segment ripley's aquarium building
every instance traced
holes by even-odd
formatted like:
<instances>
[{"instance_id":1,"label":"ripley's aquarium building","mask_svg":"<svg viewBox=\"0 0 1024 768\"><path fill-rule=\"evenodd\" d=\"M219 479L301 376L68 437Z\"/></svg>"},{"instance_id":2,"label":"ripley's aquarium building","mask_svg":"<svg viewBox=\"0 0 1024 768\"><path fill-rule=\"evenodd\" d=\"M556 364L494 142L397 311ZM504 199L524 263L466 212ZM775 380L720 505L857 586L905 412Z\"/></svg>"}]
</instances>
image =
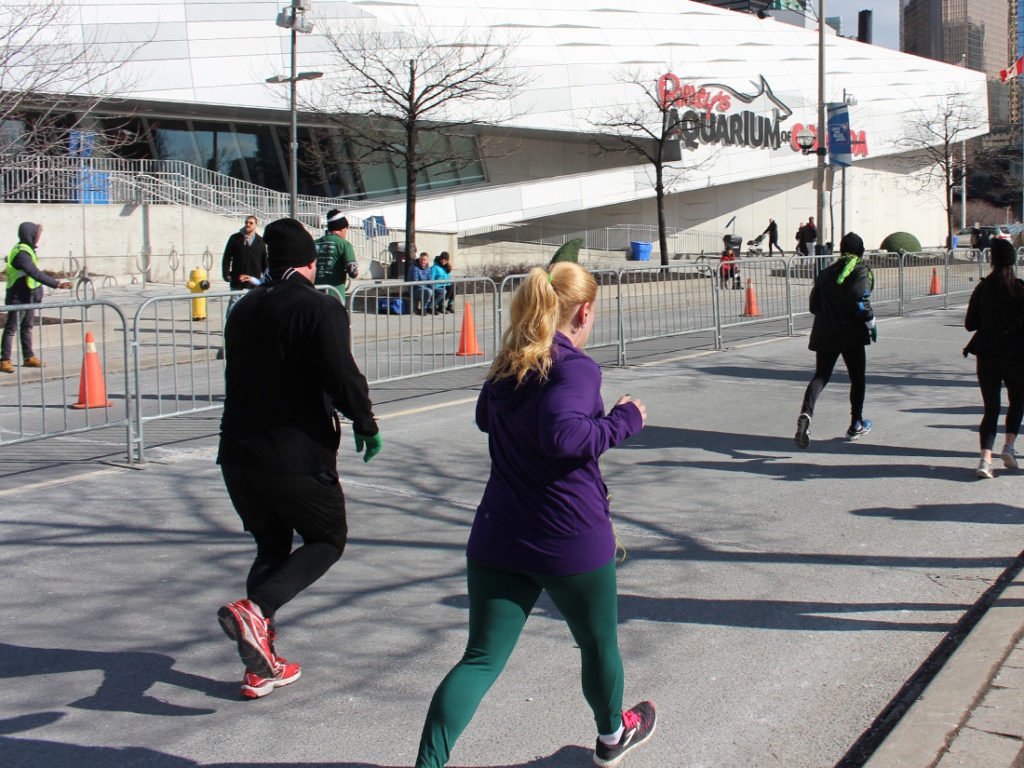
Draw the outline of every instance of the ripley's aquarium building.
<instances>
[{"instance_id":1,"label":"ripley's aquarium building","mask_svg":"<svg viewBox=\"0 0 1024 768\"><path fill-rule=\"evenodd\" d=\"M419 178L418 230L462 234L531 226L547 232L585 232L613 225L657 223L653 166L629 152L609 147L613 116L631 115L654 135L661 133L663 103L679 118L677 159L665 171L667 225L676 231L758 234L775 217L784 249L792 250L795 231L816 209L816 155L798 147L795 137L818 122L818 30L684 0L315 0L307 13L313 32L296 36L297 72L325 72L320 81L296 83L301 106L331 84L340 65L324 34L372 28L413 35L448 46L486 38L510 46L509 66L528 80L514 97L486 106L487 115L461 114L453 101L445 119L486 122L442 139L459 162L431 167ZM127 157L180 161L274 191L289 189L289 86L265 81L291 72L291 32L274 24L282 5L254 0L148 0L144 2L64 0L60 45L84 45L124 64L115 73L127 86L95 111L97 124L122 124L135 139L112 151ZM829 27L825 40L825 103L847 105L848 121L837 135L850 136L848 167L829 175L824 240L837 240L840 227L860 233L870 249L893 231L910 231L927 247L945 242L945 183L920 139L928 131L939 144L950 103L970 111L970 128L957 131L956 142L988 133L987 74L839 37ZM350 211L358 218L381 215L394 232L404 222L404 175L394 159L361 156L357 140L367 110L327 117L300 106L298 112L298 193ZM17 120L2 126L8 136L17 135Z\"/></svg>"}]
</instances>

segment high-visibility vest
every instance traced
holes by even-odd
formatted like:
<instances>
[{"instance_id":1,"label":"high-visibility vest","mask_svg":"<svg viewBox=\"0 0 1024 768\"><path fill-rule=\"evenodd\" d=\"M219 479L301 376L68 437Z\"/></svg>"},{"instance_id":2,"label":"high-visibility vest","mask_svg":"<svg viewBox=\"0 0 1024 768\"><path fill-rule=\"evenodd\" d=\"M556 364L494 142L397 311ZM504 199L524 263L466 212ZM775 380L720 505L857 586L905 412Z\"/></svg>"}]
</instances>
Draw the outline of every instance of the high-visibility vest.
<instances>
[{"instance_id":1,"label":"high-visibility vest","mask_svg":"<svg viewBox=\"0 0 1024 768\"><path fill-rule=\"evenodd\" d=\"M29 253L36 268L39 268L38 258L32 247L24 243L18 243L12 250L9 255L7 261L6 274L7 286L10 287L19 279L24 276L26 279L27 286L31 291L40 285L38 281L34 279L25 272L14 267L12 263L20 251L25 251Z\"/></svg>"}]
</instances>

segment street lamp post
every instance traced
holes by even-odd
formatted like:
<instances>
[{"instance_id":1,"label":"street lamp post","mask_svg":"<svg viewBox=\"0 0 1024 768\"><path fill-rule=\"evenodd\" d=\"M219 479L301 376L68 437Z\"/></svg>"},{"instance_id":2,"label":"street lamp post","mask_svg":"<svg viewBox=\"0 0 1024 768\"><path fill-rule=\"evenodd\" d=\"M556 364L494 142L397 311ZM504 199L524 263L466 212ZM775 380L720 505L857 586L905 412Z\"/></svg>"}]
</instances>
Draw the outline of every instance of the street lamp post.
<instances>
[{"instance_id":1,"label":"street lamp post","mask_svg":"<svg viewBox=\"0 0 1024 768\"><path fill-rule=\"evenodd\" d=\"M297 158L298 150L297 129L296 82L303 80L310 80L322 77L324 72L309 71L296 73L296 45L298 32L308 33L312 32L313 22L305 17L311 6L309 0L292 0L292 5L283 9L278 15L276 25L290 30L290 76L276 75L266 79L267 84L289 83L290 89L289 182L290 198L289 202L290 218L297 219Z\"/></svg>"},{"instance_id":2,"label":"street lamp post","mask_svg":"<svg viewBox=\"0 0 1024 768\"><path fill-rule=\"evenodd\" d=\"M817 186L816 209L816 222L819 246L823 246L825 242L824 235L824 217L825 167L827 151L827 136L825 90L825 0L819 0L818 19L819 26L818 53L818 93L817 162L816 174Z\"/></svg>"}]
</instances>

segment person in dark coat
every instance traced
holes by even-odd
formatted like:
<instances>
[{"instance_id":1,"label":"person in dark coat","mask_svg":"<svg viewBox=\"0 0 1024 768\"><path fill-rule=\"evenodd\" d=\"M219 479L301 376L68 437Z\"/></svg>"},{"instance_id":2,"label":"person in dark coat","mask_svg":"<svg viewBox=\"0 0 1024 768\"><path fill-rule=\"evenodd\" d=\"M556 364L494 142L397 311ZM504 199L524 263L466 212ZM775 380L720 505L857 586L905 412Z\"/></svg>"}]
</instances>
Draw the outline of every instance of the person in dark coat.
<instances>
[{"instance_id":1,"label":"person in dark coat","mask_svg":"<svg viewBox=\"0 0 1024 768\"><path fill-rule=\"evenodd\" d=\"M226 349L225 392L218 459L227 490L244 527L255 538L257 554L247 577L246 598L223 606L217 616L225 632L236 644L245 668L241 693L255 699L297 679L301 669L276 654L274 618L278 609L322 576L342 555L347 539L346 507L336 464L341 433L338 412L351 420L356 449L367 462L382 448L366 382L351 355L348 315L344 305L313 287L317 255L313 239L297 220L283 218L268 225L264 233L269 252L269 281L243 295L228 317L224 333ZM302 537L302 545L292 550L295 533Z\"/></svg>"},{"instance_id":2,"label":"person in dark coat","mask_svg":"<svg viewBox=\"0 0 1024 768\"><path fill-rule=\"evenodd\" d=\"M780 247L778 239L778 226L774 218L769 218L769 224L762 235L767 234L769 239L768 245L769 257L773 256L773 248L780 250L780 256L784 256L785 254L784 250Z\"/></svg>"},{"instance_id":3,"label":"person in dark coat","mask_svg":"<svg viewBox=\"0 0 1024 768\"><path fill-rule=\"evenodd\" d=\"M1001 388L1006 385L1009 401L1005 422L1005 441L1001 456L1004 466L1009 469L1018 470L1018 461L1015 452L1015 442L1024 414L1024 283L1015 276L1016 251L1008 241L993 239L990 246L992 270L981 280L972 293L965 318L965 329L976 332L964 350L964 355L975 354L977 377L985 410L979 428L981 454L976 473L977 478L993 478L992 459L1001 404Z\"/></svg>"},{"instance_id":4,"label":"person in dark coat","mask_svg":"<svg viewBox=\"0 0 1024 768\"><path fill-rule=\"evenodd\" d=\"M5 305L36 305L42 302L44 285L52 288L71 289L72 283L68 281L60 281L46 274L39 268L38 257L35 250L41 237L42 226L31 222L22 222L19 227L17 243L8 255L6 266L6 288ZM46 365L33 353L32 334L36 311L32 309L8 311L0 345L0 371L12 374L15 370L12 360L14 337L19 331L23 366L40 368Z\"/></svg>"},{"instance_id":5,"label":"person in dark coat","mask_svg":"<svg viewBox=\"0 0 1024 768\"><path fill-rule=\"evenodd\" d=\"M431 700L414 768L440 768L447 763L452 748L504 666L536 601L545 591L566 620L581 653L583 691L593 714L598 736L593 757L598 766L616 766L625 753L643 743L654 731L656 715L653 705L646 701L622 712L624 673L617 640L616 542L610 518L608 493L599 468L600 455L641 430L647 417L644 405L626 395L606 413L601 399L601 368L582 350L593 326L597 282L575 262L556 262L549 271L533 268L513 297L503 345L488 374L477 403L476 423L487 434L492 469L474 519L466 551L470 633L462 660L446 675Z\"/></svg>"},{"instance_id":6,"label":"person in dark coat","mask_svg":"<svg viewBox=\"0 0 1024 768\"><path fill-rule=\"evenodd\" d=\"M254 216L247 216L242 229L229 237L224 250L222 265L222 276L225 282L229 282L231 290L249 289L259 285L268 265L267 249L264 240L256 233L257 221Z\"/></svg>"},{"instance_id":7,"label":"person in dark coat","mask_svg":"<svg viewBox=\"0 0 1024 768\"><path fill-rule=\"evenodd\" d=\"M816 353L816 365L814 375L805 392L795 436L797 446L806 450L809 444L810 425L817 398L828 382L838 358L842 357L850 378L851 424L845 436L853 441L871 430L871 421L863 418L866 364L865 346L877 339L877 330L869 296L873 287L873 274L863 259L864 246L861 237L851 232L843 237L840 244L841 256L818 274L810 295L810 311L814 317L808 348Z\"/></svg>"}]
</instances>

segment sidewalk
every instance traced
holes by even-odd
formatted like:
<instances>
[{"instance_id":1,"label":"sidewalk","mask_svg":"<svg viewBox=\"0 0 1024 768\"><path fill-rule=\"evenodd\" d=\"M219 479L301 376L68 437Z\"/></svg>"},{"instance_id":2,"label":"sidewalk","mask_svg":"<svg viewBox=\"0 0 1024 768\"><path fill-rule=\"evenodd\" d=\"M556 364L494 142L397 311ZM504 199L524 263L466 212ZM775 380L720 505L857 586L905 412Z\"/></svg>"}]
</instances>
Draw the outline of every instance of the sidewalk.
<instances>
[{"instance_id":1,"label":"sidewalk","mask_svg":"<svg viewBox=\"0 0 1024 768\"><path fill-rule=\"evenodd\" d=\"M1024 572L1018 572L928 687L866 764L866 768L1024 768Z\"/></svg>"}]
</instances>

